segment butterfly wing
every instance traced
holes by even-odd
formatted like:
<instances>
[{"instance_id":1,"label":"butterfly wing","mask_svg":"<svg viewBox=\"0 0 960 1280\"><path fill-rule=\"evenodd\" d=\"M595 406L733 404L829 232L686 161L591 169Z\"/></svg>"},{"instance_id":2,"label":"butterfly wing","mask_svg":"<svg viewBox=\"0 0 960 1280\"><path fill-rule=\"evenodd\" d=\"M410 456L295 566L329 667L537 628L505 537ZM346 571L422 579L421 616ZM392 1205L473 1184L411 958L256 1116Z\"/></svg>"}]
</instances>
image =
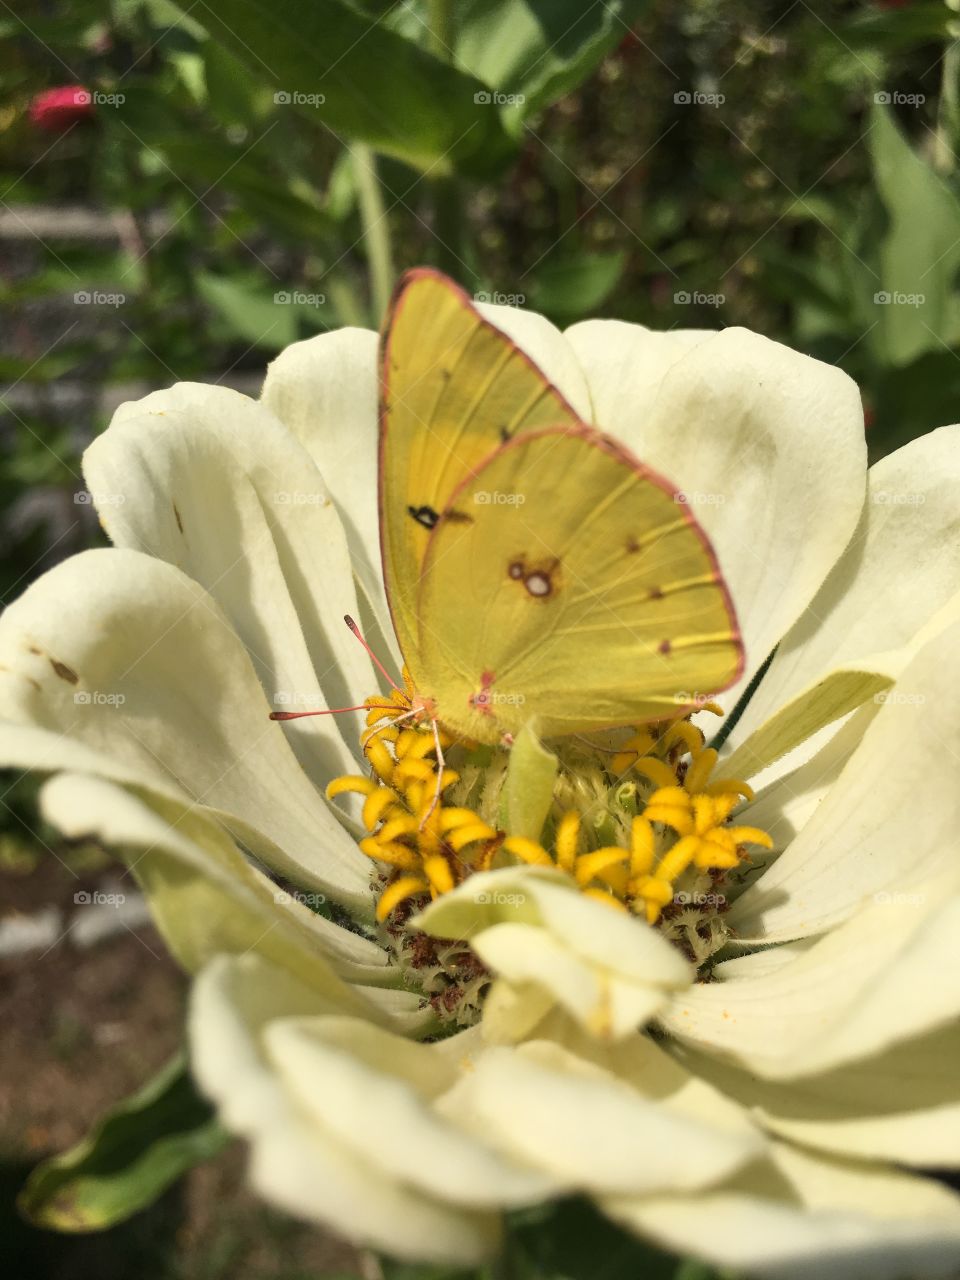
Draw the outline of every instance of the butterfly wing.
<instances>
[{"instance_id":1,"label":"butterfly wing","mask_svg":"<svg viewBox=\"0 0 960 1280\"><path fill-rule=\"evenodd\" d=\"M708 538L673 487L608 437L583 425L542 430L507 442L455 491L449 508L429 538L419 604L423 691L436 699L439 717L449 728L480 741L495 742L536 714L547 737L674 717L698 698L728 687L742 673L743 651L734 611Z\"/></svg>"},{"instance_id":2,"label":"butterfly wing","mask_svg":"<svg viewBox=\"0 0 960 1280\"><path fill-rule=\"evenodd\" d=\"M548 425L579 421L567 402L524 353L507 336L483 318L464 291L435 270L419 269L406 273L397 288L381 343L380 459L380 526L384 577L395 629L405 660L418 680L420 676L417 615L419 580L430 533L457 488L498 445L526 431Z\"/></svg>"}]
</instances>

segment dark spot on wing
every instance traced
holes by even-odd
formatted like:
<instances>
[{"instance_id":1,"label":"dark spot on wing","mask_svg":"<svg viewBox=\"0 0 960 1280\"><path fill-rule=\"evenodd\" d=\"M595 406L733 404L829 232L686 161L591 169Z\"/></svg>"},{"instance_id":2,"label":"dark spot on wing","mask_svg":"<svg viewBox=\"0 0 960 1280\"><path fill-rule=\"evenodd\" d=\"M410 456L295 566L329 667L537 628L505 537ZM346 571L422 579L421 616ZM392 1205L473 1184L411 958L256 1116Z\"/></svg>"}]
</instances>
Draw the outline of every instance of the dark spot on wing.
<instances>
[{"instance_id":1,"label":"dark spot on wing","mask_svg":"<svg viewBox=\"0 0 960 1280\"><path fill-rule=\"evenodd\" d=\"M508 564L508 576L515 581L522 581L529 595L536 599L546 599L553 594L556 586L555 575L560 565L560 560L555 558L537 565L527 565L525 557L521 556L513 559Z\"/></svg>"},{"instance_id":2,"label":"dark spot on wing","mask_svg":"<svg viewBox=\"0 0 960 1280\"><path fill-rule=\"evenodd\" d=\"M658 647L658 651L660 654L667 655L672 651L672 646L670 640L664 639L666 640L661 641Z\"/></svg>"},{"instance_id":3,"label":"dark spot on wing","mask_svg":"<svg viewBox=\"0 0 960 1280\"><path fill-rule=\"evenodd\" d=\"M423 505L418 507L408 506L408 512L414 520L429 530L434 529L439 521L439 515L433 508L427 505Z\"/></svg>"},{"instance_id":4,"label":"dark spot on wing","mask_svg":"<svg viewBox=\"0 0 960 1280\"><path fill-rule=\"evenodd\" d=\"M506 426L500 426L499 431L500 438L503 443L507 443L512 439L513 433L510 432Z\"/></svg>"},{"instance_id":5,"label":"dark spot on wing","mask_svg":"<svg viewBox=\"0 0 960 1280\"><path fill-rule=\"evenodd\" d=\"M444 513L442 518L446 521L453 523L459 523L461 524L473 522L473 517L466 513L454 509L450 509Z\"/></svg>"},{"instance_id":6,"label":"dark spot on wing","mask_svg":"<svg viewBox=\"0 0 960 1280\"><path fill-rule=\"evenodd\" d=\"M648 593L648 598L652 600L664 599L664 594L661 588L655 585Z\"/></svg>"},{"instance_id":7,"label":"dark spot on wing","mask_svg":"<svg viewBox=\"0 0 960 1280\"><path fill-rule=\"evenodd\" d=\"M640 549L640 544L635 537L631 536L627 538L625 546L627 553L632 554L637 553Z\"/></svg>"},{"instance_id":8,"label":"dark spot on wing","mask_svg":"<svg viewBox=\"0 0 960 1280\"><path fill-rule=\"evenodd\" d=\"M77 684L79 680L78 674L69 666L50 656L49 660L56 675L72 684Z\"/></svg>"}]
</instances>

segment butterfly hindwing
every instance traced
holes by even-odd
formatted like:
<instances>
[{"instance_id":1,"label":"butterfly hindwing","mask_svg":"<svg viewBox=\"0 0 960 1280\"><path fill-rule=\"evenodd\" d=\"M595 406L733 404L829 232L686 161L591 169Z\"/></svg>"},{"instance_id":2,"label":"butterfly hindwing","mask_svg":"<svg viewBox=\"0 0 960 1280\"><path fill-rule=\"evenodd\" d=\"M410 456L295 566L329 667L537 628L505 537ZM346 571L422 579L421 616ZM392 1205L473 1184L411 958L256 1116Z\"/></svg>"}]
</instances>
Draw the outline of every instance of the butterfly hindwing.
<instances>
[{"instance_id":1,"label":"butterfly hindwing","mask_svg":"<svg viewBox=\"0 0 960 1280\"><path fill-rule=\"evenodd\" d=\"M482 317L469 297L446 277L427 268L406 273L397 288L381 343L380 465L380 528L385 582L395 628L404 658L419 682L423 674L418 645L418 592L424 555L432 532L455 490L498 445L539 427L579 421L563 397L513 341Z\"/></svg>"},{"instance_id":2,"label":"butterfly hindwing","mask_svg":"<svg viewBox=\"0 0 960 1280\"><path fill-rule=\"evenodd\" d=\"M682 714L685 704L729 686L742 672L742 646L732 605L707 536L671 485L637 461L612 439L581 424L542 430L506 441L454 491L448 508L429 535L417 610L424 691L435 699L445 725L471 738L493 742L517 730L535 713L546 736L639 723Z\"/></svg>"}]
</instances>

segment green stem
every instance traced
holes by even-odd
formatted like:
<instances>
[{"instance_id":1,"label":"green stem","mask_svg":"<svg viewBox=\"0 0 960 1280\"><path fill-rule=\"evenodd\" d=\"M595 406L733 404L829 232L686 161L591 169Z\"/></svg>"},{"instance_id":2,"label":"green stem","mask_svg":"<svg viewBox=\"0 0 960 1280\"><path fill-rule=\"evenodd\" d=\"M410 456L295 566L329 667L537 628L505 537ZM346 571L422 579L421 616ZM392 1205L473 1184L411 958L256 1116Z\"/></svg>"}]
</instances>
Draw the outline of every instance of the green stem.
<instances>
[{"instance_id":1,"label":"green stem","mask_svg":"<svg viewBox=\"0 0 960 1280\"><path fill-rule=\"evenodd\" d=\"M428 0L428 27L430 35L429 44L430 51L437 57L446 62L452 61L454 30L453 0Z\"/></svg>"},{"instance_id":2,"label":"green stem","mask_svg":"<svg viewBox=\"0 0 960 1280\"><path fill-rule=\"evenodd\" d=\"M464 242L463 211L459 184L452 175L435 178L431 185L433 204L433 227L436 244L436 258L439 266L452 276L462 276L464 271ZM453 0L428 0L428 49L439 59L446 62L452 62L455 34Z\"/></svg>"},{"instance_id":3,"label":"green stem","mask_svg":"<svg viewBox=\"0 0 960 1280\"><path fill-rule=\"evenodd\" d=\"M960 128L960 23L955 17L947 25L948 42L944 50L937 124L934 136L933 157L936 168L943 173L951 173L956 167L957 160L954 147ZM960 11L958 0L947 0L947 7L954 13Z\"/></svg>"},{"instance_id":4,"label":"green stem","mask_svg":"<svg viewBox=\"0 0 960 1280\"><path fill-rule=\"evenodd\" d=\"M378 325L387 310L394 281L393 259L389 223L383 199L383 192L377 175L375 154L365 143L353 142L350 146L357 186L364 242L367 255L371 297Z\"/></svg>"}]
</instances>

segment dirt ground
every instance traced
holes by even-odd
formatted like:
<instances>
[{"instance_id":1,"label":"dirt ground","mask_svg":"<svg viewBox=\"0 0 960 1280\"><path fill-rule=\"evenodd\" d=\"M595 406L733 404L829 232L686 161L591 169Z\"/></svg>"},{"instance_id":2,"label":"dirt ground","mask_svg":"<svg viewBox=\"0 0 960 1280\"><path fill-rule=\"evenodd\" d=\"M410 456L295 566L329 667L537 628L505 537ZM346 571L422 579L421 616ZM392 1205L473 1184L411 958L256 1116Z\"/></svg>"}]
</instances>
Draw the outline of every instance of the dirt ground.
<instances>
[{"instance_id":1,"label":"dirt ground","mask_svg":"<svg viewBox=\"0 0 960 1280\"><path fill-rule=\"evenodd\" d=\"M48 950L0 959L0 1016L3 1050L0 1062L0 1238L9 1280L263 1280L301 1280L324 1275L357 1275L356 1254L341 1243L265 1208L244 1186L245 1152L238 1142L208 1164L193 1170L157 1204L116 1229L84 1236L62 1236L33 1229L20 1219L12 1202L35 1162L77 1141L104 1109L142 1084L175 1050L181 1039L186 983L151 926L136 926L81 950L68 937ZM52 858L45 857L30 874L0 873L0 915L29 914L53 903L69 911L77 888L96 888L98 877L79 880Z\"/></svg>"}]
</instances>

